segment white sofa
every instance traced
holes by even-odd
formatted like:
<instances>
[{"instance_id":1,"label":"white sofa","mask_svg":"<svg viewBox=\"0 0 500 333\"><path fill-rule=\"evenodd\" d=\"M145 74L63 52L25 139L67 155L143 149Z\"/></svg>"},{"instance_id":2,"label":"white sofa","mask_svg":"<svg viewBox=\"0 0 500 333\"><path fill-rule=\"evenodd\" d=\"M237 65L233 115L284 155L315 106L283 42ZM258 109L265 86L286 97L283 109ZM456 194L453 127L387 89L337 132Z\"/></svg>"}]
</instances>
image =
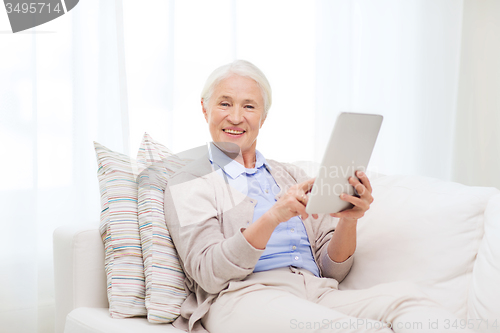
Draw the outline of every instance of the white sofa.
<instances>
[{"instance_id":1,"label":"white sofa","mask_svg":"<svg viewBox=\"0 0 500 333\"><path fill-rule=\"evenodd\" d=\"M347 277L340 285L339 289L360 289L369 287L378 283L402 280L409 280L418 284L422 290L463 319L458 325L466 324L478 332L500 332L500 191L494 188L474 187L417 176L372 176L375 200L367 214L358 222L358 241L353 268ZM113 319L108 315L104 263L104 250L96 222L94 228L60 227L54 231L54 256L56 311L56 333L118 332L123 333L183 332L168 324L149 324L145 318Z\"/></svg>"}]
</instances>

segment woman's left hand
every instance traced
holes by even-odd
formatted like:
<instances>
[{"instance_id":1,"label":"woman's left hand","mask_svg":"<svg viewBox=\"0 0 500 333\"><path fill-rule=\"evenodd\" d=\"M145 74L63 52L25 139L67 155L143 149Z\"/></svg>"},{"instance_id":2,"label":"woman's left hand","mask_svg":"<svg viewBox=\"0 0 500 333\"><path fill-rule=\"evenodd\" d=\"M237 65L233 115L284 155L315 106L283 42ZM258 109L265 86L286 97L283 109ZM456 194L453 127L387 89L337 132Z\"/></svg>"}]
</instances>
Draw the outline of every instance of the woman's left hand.
<instances>
[{"instance_id":1,"label":"woman's left hand","mask_svg":"<svg viewBox=\"0 0 500 333\"><path fill-rule=\"evenodd\" d=\"M364 216L365 212L370 208L370 205L374 200L372 196L372 188L369 180L365 173L357 170L356 175L358 179L355 177L350 177L349 182L356 190L360 197L359 198L342 192L341 196L340 196L342 200L349 202L355 206L350 209L342 211L338 213L333 213L329 216L351 220L356 220Z\"/></svg>"}]
</instances>

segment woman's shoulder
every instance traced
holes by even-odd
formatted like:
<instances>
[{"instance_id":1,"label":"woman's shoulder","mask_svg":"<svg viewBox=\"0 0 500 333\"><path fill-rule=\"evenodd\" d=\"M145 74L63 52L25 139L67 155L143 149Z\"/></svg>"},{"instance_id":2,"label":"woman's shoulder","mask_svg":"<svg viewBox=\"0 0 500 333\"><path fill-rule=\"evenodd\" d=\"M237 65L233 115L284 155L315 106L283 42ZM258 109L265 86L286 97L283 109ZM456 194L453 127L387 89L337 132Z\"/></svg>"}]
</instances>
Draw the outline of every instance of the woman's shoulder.
<instances>
[{"instance_id":1,"label":"woman's shoulder","mask_svg":"<svg viewBox=\"0 0 500 333\"><path fill-rule=\"evenodd\" d=\"M202 156L194 160L187 161L185 165L174 173L170 178L168 184L174 184L180 182L197 178L205 178L206 175L210 174L213 170L212 166L207 156Z\"/></svg>"},{"instance_id":2,"label":"woman's shoulder","mask_svg":"<svg viewBox=\"0 0 500 333\"><path fill-rule=\"evenodd\" d=\"M288 174L298 183L306 180L310 178L304 170L304 169L297 165L292 163L280 162L276 161L272 159L266 159L272 169L276 169L272 172L279 176L284 172Z\"/></svg>"}]
</instances>

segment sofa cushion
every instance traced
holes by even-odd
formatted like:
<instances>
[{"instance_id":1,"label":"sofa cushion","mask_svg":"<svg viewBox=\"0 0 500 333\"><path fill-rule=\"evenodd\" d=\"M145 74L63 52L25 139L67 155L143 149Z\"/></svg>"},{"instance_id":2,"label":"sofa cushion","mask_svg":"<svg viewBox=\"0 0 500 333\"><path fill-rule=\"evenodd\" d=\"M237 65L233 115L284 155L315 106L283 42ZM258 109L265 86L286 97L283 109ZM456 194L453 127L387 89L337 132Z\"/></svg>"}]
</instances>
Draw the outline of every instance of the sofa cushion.
<instances>
[{"instance_id":1,"label":"sofa cushion","mask_svg":"<svg viewBox=\"0 0 500 333\"><path fill-rule=\"evenodd\" d=\"M477 257L472 275L472 282L469 289L468 310L468 318L476 320L477 327L481 329L481 332L492 332L500 331L500 289L499 285L500 279L500 195L496 195L489 202L485 212L485 232Z\"/></svg>"},{"instance_id":2,"label":"sofa cushion","mask_svg":"<svg viewBox=\"0 0 500 333\"><path fill-rule=\"evenodd\" d=\"M144 271L140 238L138 225L137 206L137 175L147 166L132 159L125 155L111 150L98 143L94 142L98 165L98 176L101 198L100 231L105 249L105 268L107 279L107 290L109 305L109 311L112 317L117 318L146 315L146 310L144 301L145 293Z\"/></svg>"},{"instance_id":3,"label":"sofa cushion","mask_svg":"<svg viewBox=\"0 0 500 333\"><path fill-rule=\"evenodd\" d=\"M93 308L81 307L74 310L67 316L64 333L151 333L183 333L184 331L176 328L169 324L152 324L148 322L146 318L128 318L116 319L109 316L107 308Z\"/></svg>"},{"instance_id":4,"label":"sofa cushion","mask_svg":"<svg viewBox=\"0 0 500 333\"><path fill-rule=\"evenodd\" d=\"M370 209L358 223L358 234L357 247L352 270L338 288L343 289L364 289L380 283L404 280L417 282L427 294L462 318L466 317L467 292L469 287L474 263L483 234L483 215L489 199L499 190L493 188L473 187L420 176L383 176L372 181L374 201Z\"/></svg>"}]
</instances>

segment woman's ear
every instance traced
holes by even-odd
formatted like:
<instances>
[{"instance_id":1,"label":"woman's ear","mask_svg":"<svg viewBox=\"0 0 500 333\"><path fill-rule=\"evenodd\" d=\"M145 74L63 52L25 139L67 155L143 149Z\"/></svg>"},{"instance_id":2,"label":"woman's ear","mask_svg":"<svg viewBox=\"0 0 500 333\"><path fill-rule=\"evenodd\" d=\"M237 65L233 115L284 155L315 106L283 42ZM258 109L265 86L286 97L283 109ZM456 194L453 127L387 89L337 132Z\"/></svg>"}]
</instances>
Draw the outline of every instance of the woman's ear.
<instances>
[{"instance_id":1,"label":"woman's ear","mask_svg":"<svg viewBox=\"0 0 500 333\"><path fill-rule=\"evenodd\" d=\"M201 101L202 111L207 122L208 124L208 114L207 109L204 103L204 101L202 98Z\"/></svg>"}]
</instances>

